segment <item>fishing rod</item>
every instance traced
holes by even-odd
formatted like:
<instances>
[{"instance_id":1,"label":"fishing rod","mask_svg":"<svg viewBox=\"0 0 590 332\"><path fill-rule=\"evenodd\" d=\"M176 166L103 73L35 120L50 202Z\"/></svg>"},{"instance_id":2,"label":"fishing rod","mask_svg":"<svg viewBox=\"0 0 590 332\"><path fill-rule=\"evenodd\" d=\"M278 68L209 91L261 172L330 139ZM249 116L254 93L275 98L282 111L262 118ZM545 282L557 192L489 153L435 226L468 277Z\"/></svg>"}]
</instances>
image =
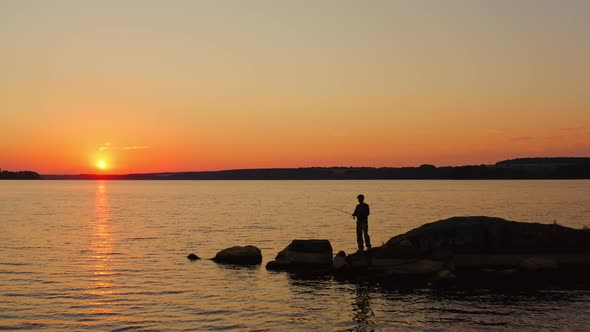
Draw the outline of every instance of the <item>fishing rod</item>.
<instances>
[{"instance_id":1,"label":"fishing rod","mask_svg":"<svg viewBox=\"0 0 590 332\"><path fill-rule=\"evenodd\" d=\"M335 208L334 209L347 214L347 215L351 215L351 213L341 209Z\"/></svg>"}]
</instances>

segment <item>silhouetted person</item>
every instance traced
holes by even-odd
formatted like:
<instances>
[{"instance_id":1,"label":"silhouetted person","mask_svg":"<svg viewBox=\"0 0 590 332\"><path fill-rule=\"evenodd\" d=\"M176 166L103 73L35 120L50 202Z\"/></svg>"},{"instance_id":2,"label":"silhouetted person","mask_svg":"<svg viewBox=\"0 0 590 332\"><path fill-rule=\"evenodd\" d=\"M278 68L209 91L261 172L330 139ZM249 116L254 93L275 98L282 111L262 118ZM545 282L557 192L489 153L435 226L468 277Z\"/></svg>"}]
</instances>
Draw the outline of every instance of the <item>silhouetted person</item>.
<instances>
[{"instance_id":1,"label":"silhouetted person","mask_svg":"<svg viewBox=\"0 0 590 332\"><path fill-rule=\"evenodd\" d=\"M363 235L364 237L364 241L366 244L367 249L371 249L370 238L368 232L368 217L370 213L369 205L364 202L364 195L360 194L357 197L359 203L356 207L352 215L354 220L355 216L357 221L356 225L357 241L359 251L363 251Z\"/></svg>"}]
</instances>

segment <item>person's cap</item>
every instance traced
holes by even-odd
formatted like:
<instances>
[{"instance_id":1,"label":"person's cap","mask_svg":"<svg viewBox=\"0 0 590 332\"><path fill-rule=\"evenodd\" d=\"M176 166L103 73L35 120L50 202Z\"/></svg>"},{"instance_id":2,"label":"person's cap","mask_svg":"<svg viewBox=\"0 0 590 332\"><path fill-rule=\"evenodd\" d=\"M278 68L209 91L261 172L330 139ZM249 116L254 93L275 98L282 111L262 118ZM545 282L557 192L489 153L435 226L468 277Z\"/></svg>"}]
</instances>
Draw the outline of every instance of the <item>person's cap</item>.
<instances>
[{"instance_id":1,"label":"person's cap","mask_svg":"<svg viewBox=\"0 0 590 332\"><path fill-rule=\"evenodd\" d=\"M360 194L356 197L359 198L363 198L364 200L364 195L362 194Z\"/></svg>"}]
</instances>

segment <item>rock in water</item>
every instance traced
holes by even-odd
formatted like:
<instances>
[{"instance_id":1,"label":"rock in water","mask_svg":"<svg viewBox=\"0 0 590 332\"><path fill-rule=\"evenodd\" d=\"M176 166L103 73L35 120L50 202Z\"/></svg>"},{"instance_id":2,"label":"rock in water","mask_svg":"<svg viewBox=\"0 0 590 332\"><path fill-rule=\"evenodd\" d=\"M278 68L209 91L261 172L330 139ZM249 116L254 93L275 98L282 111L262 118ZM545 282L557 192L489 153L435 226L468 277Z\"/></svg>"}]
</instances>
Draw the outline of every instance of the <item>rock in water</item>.
<instances>
[{"instance_id":1,"label":"rock in water","mask_svg":"<svg viewBox=\"0 0 590 332\"><path fill-rule=\"evenodd\" d=\"M197 260L198 260L201 258L199 257L193 253L192 253L188 255L187 258L192 261Z\"/></svg>"},{"instance_id":2,"label":"rock in water","mask_svg":"<svg viewBox=\"0 0 590 332\"><path fill-rule=\"evenodd\" d=\"M308 270L312 271L326 268L331 268L333 261L332 246L328 240L317 240L295 240L277 255L274 261L269 262L266 267L270 270Z\"/></svg>"},{"instance_id":3,"label":"rock in water","mask_svg":"<svg viewBox=\"0 0 590 332\"><path fill-rule=\"evenodd\" d=\"M523 270L532 271L545 270L549 270L558 269L559 265L557 261L549 258L529 257L520 262L519 268Z\"/></svg>"},{"instance_id":4,"label":"rock in water","mask_svg":"<svg viewBox=\"0 0 590 332\"><path fill-rule=\"evenodd\" d=\"M249 245L247 246L236 246L229 248L223 250L217 253L215 257L212 260L217 263L231 264L242 265L254 265L262 263L262 257L261 250L254 246Z\"/></svg>"},{"instance_id":5,"label":"rock in water","mask_svg":"<svg viewBox=\"0 0 590 332\"><path fill-rule=\"evenodd\" d=\"M520 278L527 285L529 281L549 279L541 277L542 274L569 282L573 279L582 279L590 273L590 232L566 227L554 224L547 224L516 222L493 217L455 217L427 224L392 238L384 245L365 252L349 255L346 259L350 266L345 275L347 278L356 279L396 280L404 276L426 277L432 280L467 280L473 281L486 280L497 283L509 283ZM498 278L500 276L510 277L514 279Z\"/></svg>"},{"instance_id":6,"label":"rock in water","mask_svg":"<svg viewBox=\"0 0 590 332\"><path fill-rule=\"evenodd\" d=\"M334 257L332 266L334 271L339 271L347 269L351 266L349 264L346 260L346 253L343 251L341 251Z\"/></svg>"}]
</instances>

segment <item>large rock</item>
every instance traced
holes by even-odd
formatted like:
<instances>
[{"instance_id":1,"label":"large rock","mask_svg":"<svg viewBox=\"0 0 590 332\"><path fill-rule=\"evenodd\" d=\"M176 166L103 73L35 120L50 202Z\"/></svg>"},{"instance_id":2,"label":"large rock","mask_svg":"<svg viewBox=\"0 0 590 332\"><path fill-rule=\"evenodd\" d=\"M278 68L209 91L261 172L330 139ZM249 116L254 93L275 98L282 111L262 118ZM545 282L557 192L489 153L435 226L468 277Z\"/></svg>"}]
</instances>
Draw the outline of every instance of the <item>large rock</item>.
<instances>
[{"instance_id":1,"label":"large rock","mask_svg":"<svg viewBox=\"0 0 590 332\"><path fill-rule=\"evenodd\" d=\"M359 279L399 280L404 278L414 280L429 276L428 280L459 280L463 277L468 278L486 278L494 282L500 279L496 276L517 277L527 281L535 274L548 273L566 279L580 276L582 272L590 274L590 232L586 230L578 230L554 224L524 223L489 217L456 217L427 224L392 238L382 246L363 252L353 254L346 257L349 268L343 271L345 278Z\"/></svg>"},{"instance_id":2,"label":"large rock","mask_svg":"<svg viewBox=\"0 0 590 332\"><path fill-rule=\"evenodd\" d=\"M275 260L268 263L266 267L270 270L314 270L328 267L331 268L333 261L332 246L328 240L293 240L291 244L289 245L276 256Z\"/></svg>"},{"instance_id":3,"label":"large rock","mask_svg":"<svg viewBox=\"0 0 590 332\"><path fill-rule=\"evenodd\" d=\"M401 235L395 236L375 252L375 256L394 257L414 257L420 255L427 255L443 251L451 251L455 254L468 254L472 253L501 254L575 253L590 252L590 232L570 228L555 224L547 224L516 222L491 217L456 217L427 224Z\"/></svg>"},{"instance_id":4,"label":"large rock","mask_svg":"<svg viewBox=\"0 0 590 332\"><path fill-rule=\"evenodd\" d=\"M258 247L247 245L249 246L236 246L229 248L223 250L217 253L215 257L212 260L217 263L233 264L242 265L254 265L262 263L262 256L261 251Z\"/></svg>"}]
</instances>

